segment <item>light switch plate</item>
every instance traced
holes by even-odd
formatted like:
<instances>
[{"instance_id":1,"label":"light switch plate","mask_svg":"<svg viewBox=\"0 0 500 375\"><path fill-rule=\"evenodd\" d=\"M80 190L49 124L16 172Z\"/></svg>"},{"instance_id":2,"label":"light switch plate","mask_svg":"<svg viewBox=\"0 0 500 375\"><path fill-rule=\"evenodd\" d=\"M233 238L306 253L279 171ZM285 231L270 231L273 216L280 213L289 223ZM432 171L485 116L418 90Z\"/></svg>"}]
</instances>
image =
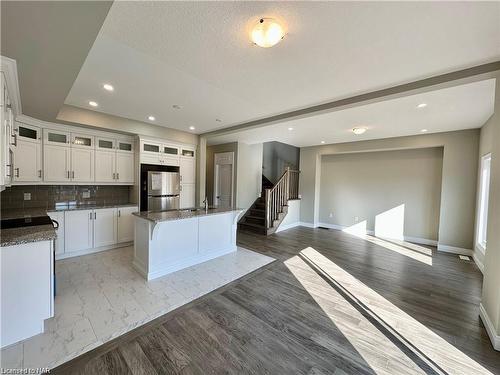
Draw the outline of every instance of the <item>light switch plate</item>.
<instances>
[{"instance_id":1,"label":"light switch plate","mask_svg":"<svg viewBox=\"0 0 500 375\"><path fill-rule=\"evenodd\" d=\"M25 202L27 200L31 200L31 193L24 193L24 198Z\"/></svg>"},{"instance_id":2,"label":"light switch plate","mask_svg":"<svg viewBox=\"0 0 500 375\"><path fill-rule=\"evenodd\" d=\"M90 198L90 191L88 190L86 190L82 192L82 198Z\"/></svg>"}]
</instances>

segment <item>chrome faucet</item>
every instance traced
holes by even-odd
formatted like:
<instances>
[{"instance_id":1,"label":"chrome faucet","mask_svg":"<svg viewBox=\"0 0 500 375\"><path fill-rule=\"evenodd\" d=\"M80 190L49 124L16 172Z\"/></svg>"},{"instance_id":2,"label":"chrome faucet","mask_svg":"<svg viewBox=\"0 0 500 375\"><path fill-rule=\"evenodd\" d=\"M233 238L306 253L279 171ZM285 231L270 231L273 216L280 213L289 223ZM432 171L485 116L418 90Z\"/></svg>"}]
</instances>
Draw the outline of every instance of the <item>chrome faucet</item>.
<instances>
[{"instance_id":1,"label":"chrome faucet","mask_svg":"<svg viewBox=\"0 0 500 375\"><path fill-rule=\"evenodd\" d=\"M204 208L207 213L209 207L208 204L208 199L206 195L204 202L203 200L204 206Z\"/></svg>"}]
</instances>

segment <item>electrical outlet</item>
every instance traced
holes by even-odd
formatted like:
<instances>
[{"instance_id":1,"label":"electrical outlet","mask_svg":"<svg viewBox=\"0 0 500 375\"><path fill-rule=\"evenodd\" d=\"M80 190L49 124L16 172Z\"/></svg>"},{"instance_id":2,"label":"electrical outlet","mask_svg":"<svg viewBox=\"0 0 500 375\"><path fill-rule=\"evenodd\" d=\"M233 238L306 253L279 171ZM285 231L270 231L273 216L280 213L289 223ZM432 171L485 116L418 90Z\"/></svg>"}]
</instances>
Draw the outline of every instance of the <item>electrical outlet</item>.
<instances>
[{"instance_id":1,"label":"electrical outlet","mask_svg":"<svg viewBox=\"0 0 500 375\"><path fill-rule=\"evenodd\" d=\"M31 200L31 193L24 193L24 199L25 201L29 200L27 201Z\"/></svg>"},{"instance_id":2,"label":"electrical outlet","mask_svg":"<svg viewBox=\"0 0 500 375\"><path fill-rule=\"evenodd\" d=\"M90 198L90 190L85 190L83 191L82 192L82 198Z\"/></svg>"},{"instance_id":3,"label":"electrical outlet","mask_svg":"<svg viewBox=\"0 0 500 375\"><path fill-rule=\"evenodd\" d=\"M333 218L333 212L330 212L329 217L332 218Z\"/></svg>"},{"instance_id":4,"label":"electrical outlet","mask_svg":"<svg viewBox=\"0 0 500 375\"><path fill-rule=\"evenodd\" d=\"M356 223L359 221L359 217L357 216L356 217L355 215L354 220Z\"/></svg>"}]
</instances>

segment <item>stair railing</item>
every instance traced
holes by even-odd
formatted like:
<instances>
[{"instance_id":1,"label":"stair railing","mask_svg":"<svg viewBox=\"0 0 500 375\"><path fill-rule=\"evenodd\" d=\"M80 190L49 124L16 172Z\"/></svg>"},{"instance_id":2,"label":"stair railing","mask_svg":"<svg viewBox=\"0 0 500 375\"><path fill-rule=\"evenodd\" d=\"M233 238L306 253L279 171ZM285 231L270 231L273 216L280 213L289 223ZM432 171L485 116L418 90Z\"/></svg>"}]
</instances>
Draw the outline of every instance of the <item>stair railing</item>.
<instances>
[{"instance_id":1,"label":"stair railing","mask_svg":"<svg viewBox=\"0 0 500 375\"><path fill-rule=\"evenodd\" d=\"M267 229L271 228L276 220L278 219L279 214L283 212L283 207L288 205L288 200L293 199L298 199L299 177L299 170L291 170L288 166L275 185L270 189L265 189L265 212L266 216L265 224Z\"/></svg>"}]
</instances>

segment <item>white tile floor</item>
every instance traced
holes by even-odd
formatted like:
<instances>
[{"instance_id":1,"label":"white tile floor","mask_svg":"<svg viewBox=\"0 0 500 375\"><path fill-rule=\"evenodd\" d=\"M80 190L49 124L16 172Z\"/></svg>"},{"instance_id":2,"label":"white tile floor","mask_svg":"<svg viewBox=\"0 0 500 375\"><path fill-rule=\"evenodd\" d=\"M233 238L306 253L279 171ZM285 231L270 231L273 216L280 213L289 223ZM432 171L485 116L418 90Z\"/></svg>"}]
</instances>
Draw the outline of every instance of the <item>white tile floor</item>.
<instances>
[{"instance_id":1,"label":"white tile floor","mask_svg":"<svg viewBox=\"0 0 500 375\"><path fill-rule=\"evenodd\" d=\"M1 368L30 368L55 367L120 335L245 275L273 261L275 259L238 247L238 251L148 282L131 267L133 248L128 247L90 255L62 260L56 263L57 283L58 293L55 300L55 317L46 321L45 332L1 350Z\"/></svg>"}]
</instances>

